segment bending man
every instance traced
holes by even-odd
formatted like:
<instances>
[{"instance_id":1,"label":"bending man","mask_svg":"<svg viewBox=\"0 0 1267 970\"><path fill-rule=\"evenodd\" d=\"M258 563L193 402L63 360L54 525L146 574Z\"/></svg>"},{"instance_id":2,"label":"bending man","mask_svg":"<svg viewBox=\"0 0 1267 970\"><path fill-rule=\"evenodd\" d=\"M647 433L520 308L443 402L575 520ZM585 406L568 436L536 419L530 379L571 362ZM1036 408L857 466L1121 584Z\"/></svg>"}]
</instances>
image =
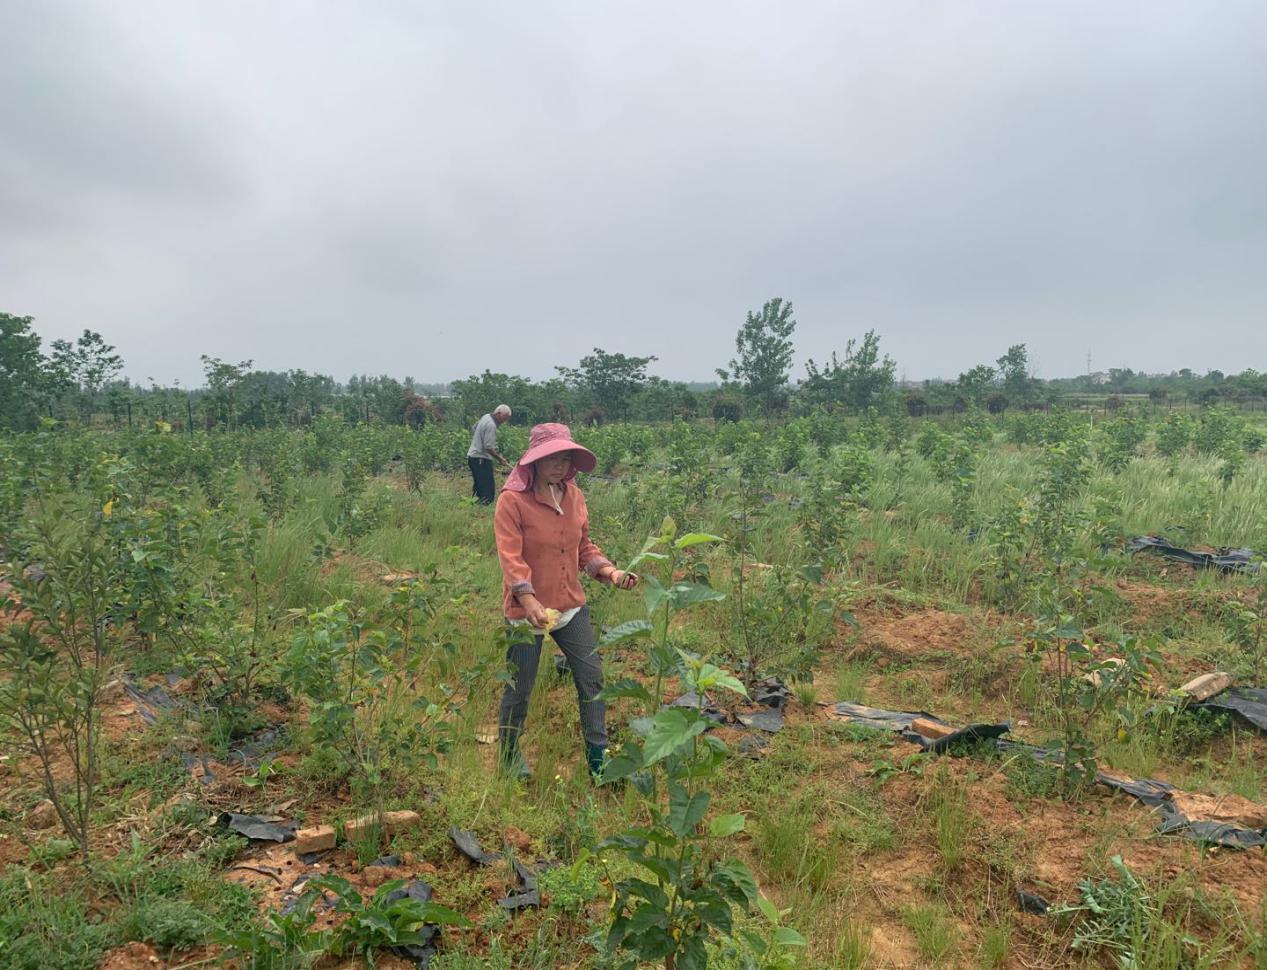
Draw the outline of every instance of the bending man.
<instances>
[{"instance_id":1,"label":"bending man","mask_svg":"<svg viewBox=\"0 0 1267 970\"><path fill-rule=\"evenodd\" d=\"M497 428L511 417L511 407L501 403L490 413L483 415L474 426L471 444L468 450L468 462L473 482L472 494L481 504L491 505L495 498L495 487L492 462L495 460L508 469L511 464L497 451Z\"/></svg>"}]
</instances>

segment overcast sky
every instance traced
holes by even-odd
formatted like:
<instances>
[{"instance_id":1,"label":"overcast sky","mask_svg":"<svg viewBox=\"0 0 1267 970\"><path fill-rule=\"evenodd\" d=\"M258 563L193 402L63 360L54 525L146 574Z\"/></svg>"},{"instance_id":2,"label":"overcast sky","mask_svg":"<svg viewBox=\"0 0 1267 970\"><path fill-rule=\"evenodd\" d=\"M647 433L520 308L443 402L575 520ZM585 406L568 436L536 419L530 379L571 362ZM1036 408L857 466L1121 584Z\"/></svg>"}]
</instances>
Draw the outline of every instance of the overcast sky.
<instances>
[{"instance_id":1,"label":"overcast sky","mask_svg":"<svg viewBox=\"0 0 1267 970\"><path fill-rule=\"evenodd\" d=\"M873 327L906 377L953 376L1024 341L1041 377L1072 375L1093 368L1267 370L1267 4L1263 0L736 2L285 2L281 0L0 0L0 311L32 316L45 340L97 329L123 353L131 378L200 382L199 354L346 376L363 371L439 382L489 369L543 378L596 347L660 358L651 371L672 379L704 379L727 362L746 311L777 295L795 303L797 369Z\"/></svg>"}]
</instances>

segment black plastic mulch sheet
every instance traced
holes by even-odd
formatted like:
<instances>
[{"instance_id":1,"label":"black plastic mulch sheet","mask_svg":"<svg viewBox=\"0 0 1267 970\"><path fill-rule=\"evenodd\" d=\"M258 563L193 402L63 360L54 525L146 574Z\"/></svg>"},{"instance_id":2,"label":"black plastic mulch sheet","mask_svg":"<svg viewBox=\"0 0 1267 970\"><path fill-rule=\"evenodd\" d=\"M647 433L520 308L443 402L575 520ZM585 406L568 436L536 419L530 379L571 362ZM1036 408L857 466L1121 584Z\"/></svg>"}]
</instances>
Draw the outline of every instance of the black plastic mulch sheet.
<instances>
[{"instance_id":1,"label":"black plastic mulch sheet","mask_svg":"<svg viewBox=\"0 0 1267 970\"><path fill-rule=\"evenodd\" d=\"M154 725L163 713L174 711L184 707L183 702L174 698L161 686L143 688L130 678L125 676L122 683L124 692L137 705L137 712L145 723Z\"/></svg>"},{"instance_id":2,"label":"black plastic mulch sheet","mask_svg":"<svg viewBox=\"0 0 1267 970\"><path fill-rule=\"evenodd\" d=\"M917 742L927 751L933 753L943 753L951 750L959 745L965 745L985 741L995 741L1005 734L1010 732L1010 725L1007 721L994 724L970 724L944 737L929 739L913 730L903 732L904 737Z\"/></svg>"},{"instance_id":3,"label":"black plastic mulch sheet","mask_svg":"<svg viewBox=\"0 0 1267 970\"><path fill-rule=\"evenodd\" d=\"M1178 834L1193 841L1235 848L1267 847L1267 830L1248 829L1229 824L1189 818L1170 800L1175 786L1155 779L1121 777L1100 771L1096 776L1096 782L1131 795L1162 815L1157 831L1164 834ZM991 741L1002 750L1023 752L1038 760L1059 763L1061 753L1018 742L998 740L1009 729L1005 723L994 725L971 725L943 738L930 740L910 729L915 718L926 718L943 724L941 720L924 712L887 711L839 701L835 706L836 713L847 721L875 728L896 731L931 752L942 753L960 742ZM1262 694L1263 690L1240 688Z\"/></svg>"},{"instance_id":4,"label":"black plastic mulch sheet","mask_svg":"<svg viewBox=\"0 0 1267 970\"><path fill-rule=\"evenodd\" d=\"M1261 731L1267 733L1267 689L1260 687L1231 687L1199 704L1193 706L1212 710L1233 712Z\"/></svg>"},{"instance_id":5,"label":"black plastic mulch sheet","mask_svg":"<svg viewBox=\"0 0 1267 970\"><path fill-rule=\"evenodd\" d=\"M292 821L280 824L268 820L262 817L228 812L222 812L217 819L217 824L250 839L260 841L272 841L283 843L294 840L296 823Z\"/></svg>"},{"instance_id":6,"label":"black plastic mulch sheet","mask_svg":"<svg viewBox=\"0 0 1267 970\"><path fill-rule=\"evenodd\" d=\"M1257 573L1261 567L1260 558L1251 549L1219 548L1212 553L1187 549L1173 545L1165 537L1156 535L1134 537L1126 542L1125 551L1134 554L1145 551L1155 552L1170 560L1184 563L1200 569L1213 568L1225 572Z\"/></svg>"},{"instance_id":7,"label":"black plastic mulch sheet","mask_svg":"<svg viewBox=\"0 0 1267 970\"><path fill-rule=\"evenodd\" d=\"M1163 834L1176 833L1195 841L1232 848L1251 848L1267 845L1267 829L1261 830L1248 829L1230 824L1189 818L1171 801L1171 795L1177 790L1170 784L1152 779L1122 778L1100 771L1096 777L1097 782L1131 795L1150 807L1157 809L1162 817L1157 830Z\"/></svg>"},{"instance_id":8,"label":"black plastic mulch sheet","mask_svg":"<svg viewBox=\"0 0 1267 970\"><path fill-rule=\"evenodd\" d=\"M744 727L772 733L778 732L784 725L784 716L780 710L772 709L773 710L758 711L750 713L740 713L736 715L737 722Z\"/></svg>"},{"instance_id":9,"label":"black plastic mulch sheet","mask_svg":"<svg viewBox=\"0 0 1267 970\"><path fill-rule=\"evenodd\" d=\"M502 858L501 853L492 853L486 852L473 833L453 827L448 832L449 837L458 850L469 859L479 865L486 866Z\"/></svg>"},{"instance_id":10,"label":"black plastic mulch sheet","mask_svg":"<svg viewBox=\"0 0 1267 970\"><path fill-rule=\"evenodd\" d=\"M523 891L497 900L498 906L510 912L532 907L540 907L541 899L536 877L540 872L560 864L549 860L542 860L533 865L527 865L512 857L510 862L523 886ZM505 857L501 853L488 853L472 833L455 827L449 830L449 837L461 853L476 864L486 866Z\"/></svg>"},{"instance_id":11,"label":"black plastic mulch sheet","mask_svg":"<svg viewBox=\"0 0 1267 970\"><path fill-rule=\"evenodd\" d=\"M891 711L872 708L850 702L838 702L835 706L836 713L847 721L876 729L899 731L905 739L918 744L925 750L935 753L942 753L958 745L997 739L1010 731L1010 724L1003 722L995 724L972 724L959 729L948 735L936 738L926 737L911 727L917 719L924 720L949 727L947 723L934 715L921 711Z\"/></svg>"},{"instance_id":12,"label":"black plastic mulch sheet","mask_svg":"<svg viewBox=\"0 0 1267 970\"><path fill-rule=\"evenodd\" d=\"M750 695L751 700L763 709L754 711L738 712L732 716L714 703L711 696L706 694L702 699L693 692L687 692L663 705L668 708L689 708L698 710L708 720L717 726L728 725L775 734L784 727L784 709L792 695L791 691L779 677L769 677L753 683Z\"/></svg>"},{"instance_id":13,"label":"black plastic mulch sheet","mask_svg":"<svg viewBox=\"0 0 1267 970\"><path fill-rule=\"evenodd\" d=\"M205 786L214 783L217 777L210 767L207 754L197 754L182 751L177 753L182 766L185 770L191 772L196 768L201 767L202 772L198 777L199 783Z\"/></svg>"},{"instance_id":14,"label":"black plastic mulch sheet","mask_svg":"<svg viewBox=\"0 0 1267 970\"><path fill-rule=\"evenodd\" d=\"M782 711L792 696L792 692L779 677L768 677L752 685L751 698L754 703Z\"/></svg>"},{"instance_id":15,"label":"black plastic mulch sheet","mask_svg":"<svg viewBox=\"0 0 1267 970\"><path fill-rule=\"evenodd\" d=\"M1018 905L1022 911L1037 915L1045 915L1050 908L1050 904L1043 896L1019 888L1016 892Z\"/></svg>"},{"instance_id":16,"label":"black plastic mulch sheet","mask_svg":"<svg viewBox=\"0 0 1267 970\"><path fill-rule=\"evenodd\" d=\"M705 694L701 703L701 698L693 692L686 692L669 702L666 706L672 708L688 708L698 710L702 716L716 724L724 724L726 720L726 715L713 701L709 695Z\"/></svg>"},{"instance_id":17,"label":"black plastic mulch sheet","mask_svg":"<svg viewBox=\"0 0 1267 970\"><path fill-rule=\"evenodd\" d=\"M942 724L946 723L930 713L923 711L893 711L873 708L841 700L834 705L835 712L847 721L880 730L907 731L915 719L926 719Z\"/></svg>"},{"instance_id":18,"label":"black plastic mulch sheet","mask_svg":"<svg viewBox=\"0 0 1267 970\"><path fill-rule=\"evenodd\" d=\"M284 724L274 724L259 730L248 736L231 743L225 760L229 763L237 762L249 766L256 765L267 756L281 747L283 740Z\"/></svg>"}]
</instances>

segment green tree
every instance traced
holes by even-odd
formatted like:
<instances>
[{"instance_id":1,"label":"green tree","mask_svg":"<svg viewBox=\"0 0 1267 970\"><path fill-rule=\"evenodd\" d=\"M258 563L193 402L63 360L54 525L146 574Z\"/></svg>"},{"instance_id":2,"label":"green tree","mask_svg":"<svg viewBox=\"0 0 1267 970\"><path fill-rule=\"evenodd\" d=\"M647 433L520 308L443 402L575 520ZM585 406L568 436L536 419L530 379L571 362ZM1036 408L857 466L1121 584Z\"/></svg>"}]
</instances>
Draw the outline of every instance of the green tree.
<instances>
[{"instance_id":1,"label":"green tree","mask_svg":"<svg viewBox=\"0 0 1267 970\"><path fill-rule=\"evenodd\" d=\"M242 361L235 365L207 355L201 355L200 359L203 365L207 384L207 405L211 416L218 422L233 427L237 420L239 391L246 377L250 373L253 362L249 360Z\"/></svg>"},{"instance_id":2,"label":"green tree","mask_svg":"<svg viewBox=\"0 0 1267 970\"><path fill-rule=\"evenodd\" d=\"M1133 390L1133 382L1138 375L1131 368L1109 368L1107 386L1110 390L1121 393L1126 393Z\"/></svg>"},{"instance_id":3,"label":"green tree","mask_svg":"<svg viewBox=\"0 0 1267 970\"><path fill-rule=\"evenodd\" d=\"M893 388L895 381L896 363L887 355L880 357L878 334L873 330L864 335L860 344L853 339L847 341L843 363L833 351L830 363L819 369L812 359L807 362L807 378L802 386L806 395L814 403L843 404L860 412L878 405Z\"/></svg>"},{"instance_id":4,"label":"green tree","mask_svg":"<svg viewBox=\"0 0 1267 970\"><path fill-rule=\"evenodd\" d=\"M729 370L718 369L717 373L723 381L739 381L748 395L760 401L767 415L786 405L786 387L793 354L792 334L796 326L791 303L775 297L764 304L759 315L749 311L745 322L736 335L736 357L730 361Z\"/></svg>"},{"instance_id":5,"label":"green tree","mask_svg":"<svg viewBox=\"0 0 1267 970\"><path fill-rule=\"evenodd\" d=\"M1030 367L1026 344L1011 345L1007 352L996 361L1003 392L1010 401L1028 402L1033 396L1037 383L1030 373Z\"/></svg>"},{"instance_id":6,"label":"green tree","mask_svg":"<svg viewBox=\"0 0 1267 970\"><path fill-rule=\"evenodd\" d=\"M46 360L40 350L40 337L31 330L33 319L0 312L0 428L15 430L28 429L33 426L48 390L49 378Z\"/></svg>"},{"instance_id":7,"label":"green tree","mask_svg":"<svg viewBox=\"0 0 1267 970\"><path fill-rule=\"evenodd\" d=\"M985 363L974 367L968 371L960 374L957 381L958 390L963 397L978 406L982 406L986 398L994 391L997 374L996 369Z\"/></svg>"},{"instance_id":8,"label":"green tree","mask_svg":"<svg viewBox=\"0 0 1267 970\"><path fill-rule=\"evenodd\" d=\"M309 423L316 418L318 412L332 403L336 389L336 383L332 377L320 374L310 374L301 369L289 371L289 375L293 391L292 401L296 411L296 419L301 423Z\"/></svg>"},{"instance_id":9,"label":"green tree","mask_svg":"<svg viewBox=\"0 0 1267 970\"><path fill-rule=\"evenodd\" d=\"M64 340L55 340L50 345L52 352L50 368L56 382L78 393L76 404L82 420L89 422L96 409L97 396L104 387L117 376L123 365L122 359L99 333L85 329L74 345Z\"/></svg>"},{"instance_id":10,"label":"green tree","mask_svg":"<svg viewBox=\"0 0 1267 970\"><path fill-rule=\"evenodd\" d=\"M464 425L468 425L501 404L506 404L512 408L512 420L517 421L532 395L532 382L525 377L492 372L486 369L482 374L451 382L450 391L457 406L452 409Z\"/></svg>"},{"instance_id":11,"label":"green tree","mask_svg":"<svg viewBox=\"0 0 1267 970\"><path fill-rule=\"evenodd\" d=\"M595 347L592 354L582 358L577 368L555 367L564 381L586 394L592 403L600 405L611 414L623 417L627 415L630 401L634 394L648 383L647 366L658 359L654 356L640 357L608 352Z\"/></svg>"},{"instance_id":12,"label":"green tree","mask_svg":"<svg viewBox=\"0 0 1267 970\"><path fill-rule=\"evenodd\" d=\"M361 422L402 423L407 389L412 386L412 379L407 377L403 383L386 375L371 377L367 375L353 375L348 381L342 403L342 407L345 419L353 423Z\"/></svg>"}]
</instances>

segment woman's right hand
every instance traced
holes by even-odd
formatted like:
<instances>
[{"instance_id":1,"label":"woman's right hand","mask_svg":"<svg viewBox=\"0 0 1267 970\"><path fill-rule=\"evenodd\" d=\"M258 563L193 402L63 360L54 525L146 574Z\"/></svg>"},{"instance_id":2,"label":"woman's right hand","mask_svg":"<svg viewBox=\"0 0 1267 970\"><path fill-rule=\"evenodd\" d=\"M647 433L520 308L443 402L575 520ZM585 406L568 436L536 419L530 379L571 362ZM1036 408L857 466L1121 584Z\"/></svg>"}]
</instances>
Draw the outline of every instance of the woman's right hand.
<instances>
[{"instance_id":1,"label":"woman's right hand","mask_svg":"<svg viewBox=\"0 0 1267 970\"><path fill-rule=\"evenodd\" d=\"M546 609L533 594L523 594L518 597L519 603L525 612L526 618L531 625L538 629L544 629L549 623Z\"/></svg>"}]
</instances>

